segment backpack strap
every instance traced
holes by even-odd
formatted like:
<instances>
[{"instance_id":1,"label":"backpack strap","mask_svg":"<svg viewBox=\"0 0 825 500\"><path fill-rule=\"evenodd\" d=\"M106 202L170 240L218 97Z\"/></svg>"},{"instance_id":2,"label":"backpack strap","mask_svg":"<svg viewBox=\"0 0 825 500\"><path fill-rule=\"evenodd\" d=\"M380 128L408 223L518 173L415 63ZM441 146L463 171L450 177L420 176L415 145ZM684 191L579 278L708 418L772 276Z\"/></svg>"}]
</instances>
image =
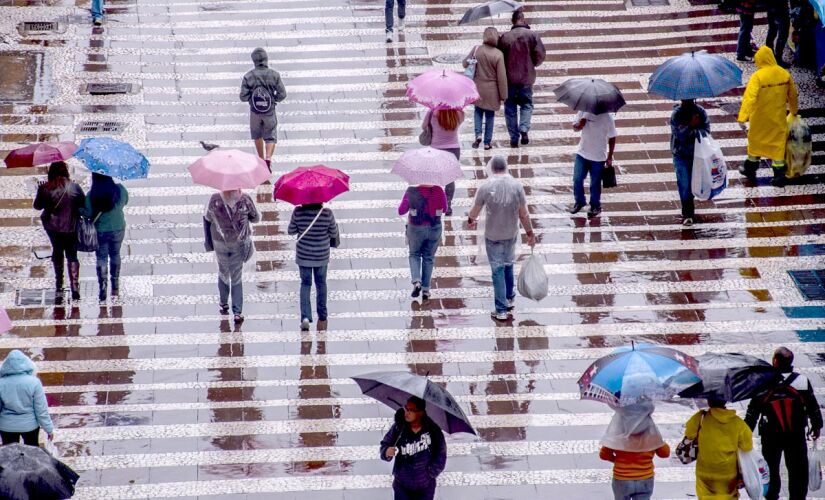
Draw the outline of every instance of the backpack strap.
<instances>
[{"instance_id":1,"label":"backpack strap","mask_svg":"<svg viewBox=\"0 0 825 500\"><path fill-rule=\"evenodd\" d=\"M296 242L300 241L309 231L314 225L320 216L324 209L323 206L316 215L315 217L309 225L302 233L297 239Z\"/></svg>"}]
</instances>

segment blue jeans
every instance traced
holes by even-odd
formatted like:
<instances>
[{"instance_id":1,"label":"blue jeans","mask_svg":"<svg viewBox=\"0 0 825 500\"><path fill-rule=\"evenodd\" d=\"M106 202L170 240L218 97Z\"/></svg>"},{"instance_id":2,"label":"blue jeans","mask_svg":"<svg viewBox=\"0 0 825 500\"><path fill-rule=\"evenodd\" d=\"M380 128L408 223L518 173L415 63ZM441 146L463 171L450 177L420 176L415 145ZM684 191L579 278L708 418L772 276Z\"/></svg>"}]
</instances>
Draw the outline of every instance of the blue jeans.
<instances>
[{"instance_id":1,"label":"blue jeans","mask_svg":"<svg viewBox=\"0 0 825 500\"><path fill-rule=\"evenodd\" d=\"M737 44L736 56L741 59L752 55L751 40L751 35L754 23L754 16L752 15L740 14L740 27Z\"/></svg>"},{"instance_id":2,"label":"blue jeans","mask_svg":"<svg viewBox=\"0 0 825 500\"><path fill-rule=\"evenodd\" d=\"M475 138L482 138L482 124L483 120L486 120L484 124L484 130L483 143L487 145L491 144L494 127L494 121L495 111L487 110L475 106L474 117Z\"/></svg>"},{"instance_id":3,"label":"blue jeans","mask_svg":"<svg viewBox=\"0 0 825 500\"><path fill-rule=\"evenodd\" d=\"M299 266L301 283L300 294L300 309L301 319L307 319L312 322L312 311L310 298L313 276L316 289L316 304L319 321L326 321L327 317L327 289L326 278L328 265L322 265L324 266L312 267Z\"/></svg>"},{"instance_id":4,"label":"blue jeans","mask_svg":"<svg viewBox=\"0 0 825 500\"><path fill-rule=\"evenodd\" d=\"M103 8L104 0L91 0L91 10L92 18L95 19L102 18L104 15L104 10Z\"/></svg>"},{"instance_id":5,"label":"blue jeans","mask_svg":"<svg viewBox=\"0 0 825 500\"><path fill-rule=\"evenodd\" d=\"M614 500L651 500L654 484L654 478L650 478L643 480L623 480L613 479L612 484L612 488L614 495Z\"/></svg>"},{"instance_id":6,"label":"blue jeans","mask_svg":"<svg viewBox=\"0 0 825 500\"><path fill-rule=\"evenodd\" d=\"M515 298L514 283L514 270L516 237L510 240L502 240L496 241L485 238L487 256L491 266L494 291L495 309L497 313L507 313L507 301Z\"/></svg>"},{"instance_id":7,"label":"blue jeans","mask_svg":"<svg viewBox=\"0 0 825 500\"><path fill-rule=\"evenodd\" d=\"M229 304L229 299L230 293L232 300L232 308L233 314L241 314L243 307L243 283L242 274L244 262L244 254L243 245L233 245L229 246L217 244L214 249L218 266L219 277L218 282L218 286L221 306Z\"/></svg>"},{"instance_id":8,"label":"blue jeans","mask_svg":"<svg viewBox=\"0 0 825 500\"><path fill-rule=\"evenodd\" d=\"M676 176L678 192L681 203L681 212L683 218L693 218L695 213L694 206L694 199L691 186L692 178L692 169L693 157L673 156L673 163Z\"/></svg>"},{"instance_id":9,"label":"blue jeans","mask_svg":"<svg viewBox=\"0 0 825 500\"><path fill-rule=\"evenodd\" d=\"M511 142L515 142L519 140L521 132L527 133L530 129L530 125L533 107L532 86L508 83L508 96L504 105L504 109L505 119Z\"/></svg>"},{"instance_id":10,"label":"blue jeans","mask_svg":"<svg viewBox=\"0 0 825 500\"><path fill-rule=\"evenodd\" d=\"M385 0L385 20L386 32L389 33L393 31L394 18L393 14L394 2L397 2L398 6L398 19L405 19L405 14L406 0Z\"/></svg>"},{"instance_id":11,"label":"blue jeans","mask_svg":"<svg viewBox=\"0 0 825 500\"><path fill-rule=\"evenodd\" d=\"M423 290L428 291L430 287L434 261L434 256L440 243L442 228L440 224L432 226L422 225L418 226L410 224L407 227L407 237L409 249L409 261L412 283L420 282Z\"/></svg>"},{"instance_id":12,"label":"blue jeans","mask_svg":"<svg viewBox=\"0 0 825 500\"><path fill-rule=\"evenodd\" d=\"M584 190L584 181L588 173L590 174L590 208L600 207L600 198L602 186L601 175L606 162L599 162L588 160L577 154L575 160L574 165L573 188L575 203L579 205L587 205Z\"/></svg>"},{"instance_id":13,"label":"blue jeans","mask_svg":"<svg viewBox=\"0 0 825 500\"><path fill-rule=\"evenodd\" d=\"M125 230L118 230L116 231L98 232L98 247L96 251L96 264L98 280L104 284L106 283L107 273L107 266L111 279L113 288L117 288L121 264L120 251L125 234Z\"/></svg>"}]
</instances>

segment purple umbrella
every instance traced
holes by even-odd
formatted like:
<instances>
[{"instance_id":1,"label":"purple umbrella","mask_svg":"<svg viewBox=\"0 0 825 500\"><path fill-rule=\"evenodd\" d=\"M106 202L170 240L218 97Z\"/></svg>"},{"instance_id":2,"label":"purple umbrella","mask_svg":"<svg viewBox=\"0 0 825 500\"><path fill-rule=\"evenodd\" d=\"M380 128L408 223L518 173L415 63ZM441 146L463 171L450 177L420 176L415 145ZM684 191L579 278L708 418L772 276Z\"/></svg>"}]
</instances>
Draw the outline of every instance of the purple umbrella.
<instances>
[{"instance_id":1,"label":"purple umbrella","mask_svg":"<svg viewBox=\"0 0 825 500\"><path fill-rule=\"evenodd\" d=\"M406 96L412 101L423 105L433 110L456 109L462 109L480 98L475 83L469 78L453 71L443 70L429 70L410 81L407 86Z\"/></svg>"},{"instance_id":2,"label":"purple umbrella","mask_svg":"<svg viewBox=\"0 0 825 500\"><path fill-rule=\"evenodd\" d=\"M412 185L436 185L443 186L464 177L459 162L452 153L430 147L426 147L406 151L393 166L391 173L396 174Z\"/></svg>"}]
</instances>

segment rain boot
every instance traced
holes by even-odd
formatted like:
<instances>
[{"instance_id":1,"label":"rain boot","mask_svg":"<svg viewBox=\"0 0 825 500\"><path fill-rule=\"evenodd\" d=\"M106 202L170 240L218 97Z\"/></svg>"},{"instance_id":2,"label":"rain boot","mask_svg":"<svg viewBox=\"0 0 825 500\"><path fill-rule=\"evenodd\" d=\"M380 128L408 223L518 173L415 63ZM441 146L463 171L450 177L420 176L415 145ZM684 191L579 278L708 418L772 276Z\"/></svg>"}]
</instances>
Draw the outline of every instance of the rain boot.
<instances>
[{"instance_id":1,"label":"rain boot","mask_svg":"<svg viewBox=\"0 0 825 500\"><path fill-rule=\"evenodd\" d=\"M738 170L744 176L752 183L756 183L757 176L757 172L759 165L759 160L753 161L746 158Z\"/></svg>"},{"instance_id":2,"label":"rain boot","mask_svg":"<svg viewBox=\"0 0 825 500\"><path fill-rule=\"evenodd\" d=\"M120 264L110 264L111 296L119 296L119 282L120 268Z\"/></svg>"},{"instance_id":3,"label":"rain boot","mask_svg":"<svg viewBox=\"0 0 825 500\"><path fill-rule=\"evenodd\" d=\"M103 267L99 265L96 268L97 278L99 290L99 295L98 297L100 301L105 301L107 297L107 281L108 277L106 274L106 268L105 263Z\"/></svg>"},{"instance_id":4,"label":"rain boot","mask_svg":"<svg viewBox=\"0 0 825 500\"><path fill-rule=\"evenodd\" d=\"M788 184L788 180L786 176L787 171L787 167L773 167L773 178L770 183L775 187L779 187L784 188Z\"/></svg>"},{"instance_id":5,"label":"rain boot","mask_svg":"<svg viewBox=\"0 0 825 500\"><path fill-rule=\"evenodd\" d=\"M61 255L61 260L52 260L55 276L55 290L57 294L63 291L64 283L64 261Z\"/></svg>"},{"instance_id":6,"label":"rain boot","mask_svg":"<svg viewBox=\"0 0 825 500\"><path fill-rule=\"evenodd\" d=\"M80 300L79 283L79 269L80 265L79 262L69 262L69 279L70 283L71 295L73 300Z\"/></svg>"}]
</instances>

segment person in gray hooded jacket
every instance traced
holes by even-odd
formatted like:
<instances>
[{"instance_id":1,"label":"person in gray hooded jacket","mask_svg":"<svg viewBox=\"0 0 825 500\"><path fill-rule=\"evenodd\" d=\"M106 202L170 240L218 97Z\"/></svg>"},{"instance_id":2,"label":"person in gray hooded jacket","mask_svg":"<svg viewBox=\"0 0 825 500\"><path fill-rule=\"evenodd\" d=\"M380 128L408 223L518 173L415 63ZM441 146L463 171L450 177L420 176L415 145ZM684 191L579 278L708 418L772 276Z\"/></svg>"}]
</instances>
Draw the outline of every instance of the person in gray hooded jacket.
<instances>
[{"instance_id":1,"label":"person in gray hooded jacket","mask_svg":"<svg viewBox=\"0 0 825 500\"><path fill-rule=\"evenodd\" d=\"M275 106L286 98L286 90L278 72L268 68L268 56L264 48L255 48L251 55L255 68L247 72L243 78L240 91L240 100L249 103L250 109L250 127L251 137L255 142L257 152L271 170L271 159L274 153L277 141L277 120L275 112Z\"/></svg>"}]
</instances>

